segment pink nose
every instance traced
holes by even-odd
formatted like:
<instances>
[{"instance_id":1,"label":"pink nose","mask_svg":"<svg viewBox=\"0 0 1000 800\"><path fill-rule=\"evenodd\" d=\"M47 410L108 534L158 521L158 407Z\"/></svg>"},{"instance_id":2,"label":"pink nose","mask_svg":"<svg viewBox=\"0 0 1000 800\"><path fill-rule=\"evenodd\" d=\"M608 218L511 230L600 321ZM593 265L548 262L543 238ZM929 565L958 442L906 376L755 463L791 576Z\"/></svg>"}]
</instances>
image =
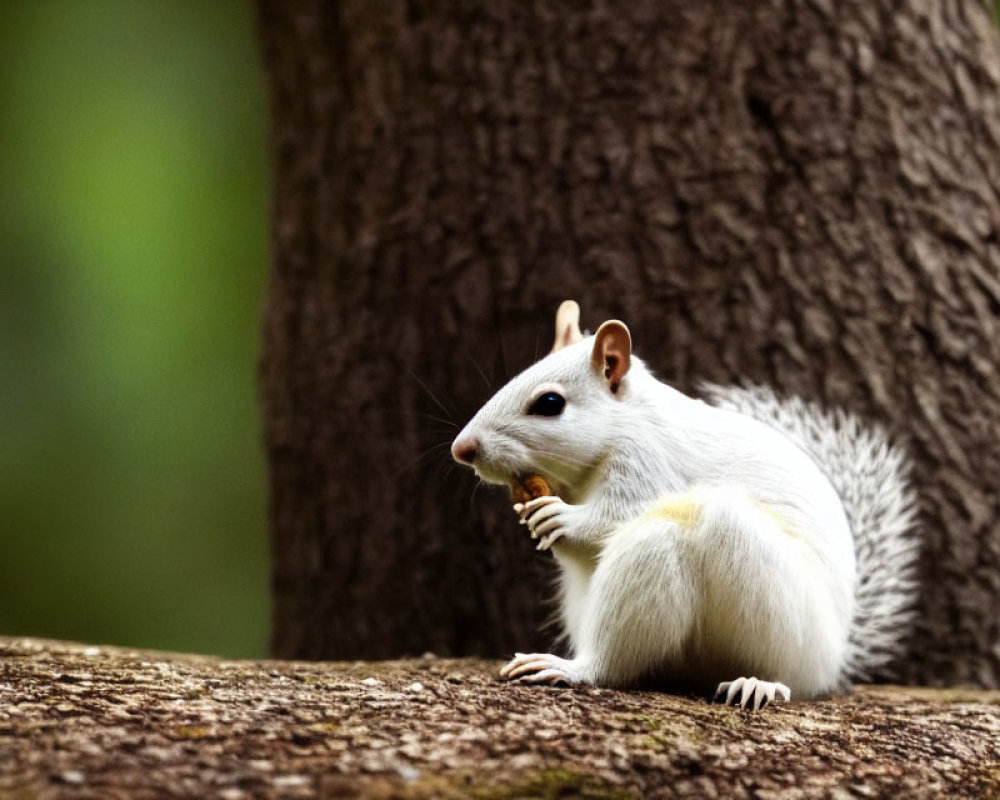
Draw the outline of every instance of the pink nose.
<instances>
[{"instance_id":1,"label":"pink nose","mask_svg":"<svg viewBox=\"0 0 1000 800\"><path fill-rule=\"evenodd\" d=\"M453 442L451 450L454 459L459 462L469 465L473 464L478 453L479 443L474 437L460 437Z\"/></svg>"}]
</instances>

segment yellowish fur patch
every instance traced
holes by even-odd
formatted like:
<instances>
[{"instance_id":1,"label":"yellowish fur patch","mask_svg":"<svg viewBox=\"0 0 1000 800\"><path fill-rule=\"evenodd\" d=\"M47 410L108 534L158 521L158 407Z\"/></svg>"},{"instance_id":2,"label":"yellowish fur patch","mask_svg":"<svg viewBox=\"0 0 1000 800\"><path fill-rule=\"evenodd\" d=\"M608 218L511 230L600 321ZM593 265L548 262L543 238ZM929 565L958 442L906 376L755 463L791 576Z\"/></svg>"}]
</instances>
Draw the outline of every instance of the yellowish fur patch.
<instances>
[{"instance_id":1,"label":"yellowish fur patch","mask_svg":"<svg viewBox=\"0 0 1000 800\"><path fill-rule=\"evenodd\" d=\"M701 510L701 506L692 496L683 494L672 494L665 497L652 509L647 514L647 518L665 519L679 524L683 526L692 526L697 524Z\"/></svg>"},{"instance_id":2,"label":"yellowish fur patch","mask_svg":"<svg viewBox=\"0 0 1000 800\"><path fill-rule=\"evenodd\" d=\"M677 493L664 496L646 515L647 518L668 520L684 527L694 527L699 521L702 509L700 502L693 495ZM780 531L790 538L804 543L803 535L796 530L790 520L765 503L754 500L753 505L771 519L776 525Z\"/></svg>"},{"instance_id":3,"label":"yellowish fur patch","mask_svg":"<svg viewBox=\"0 0 1000 800\"><path fill-rule=\"evenodd\" d=\"M790 538L795 540L800 543L804 543L805 539L788 518L778 512L766 503L754 500L753 504L774 522L780 531Z\"/></svg>"}]
</instances>

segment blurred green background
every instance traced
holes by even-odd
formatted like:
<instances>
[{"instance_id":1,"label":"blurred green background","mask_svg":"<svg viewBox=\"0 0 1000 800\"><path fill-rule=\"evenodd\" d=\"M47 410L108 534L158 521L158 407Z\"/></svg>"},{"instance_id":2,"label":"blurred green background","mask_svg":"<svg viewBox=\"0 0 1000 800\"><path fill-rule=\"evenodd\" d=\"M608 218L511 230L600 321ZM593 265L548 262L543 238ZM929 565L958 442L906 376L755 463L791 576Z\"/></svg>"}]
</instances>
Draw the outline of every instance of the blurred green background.
<instances>
[{"instance_id":1,"label":"blurred green background","mask_svg":"<svg viewBox=\"0 0 1000 800\"><path fill-rule=\"evenodd\" d=\"M114 0L0 3L0 567L0 635L24 634L241 656L262 656L267 648L268 592L265 479L255 372L267 258L266 105L250 3Z\"/></svg>"}]
</instances>

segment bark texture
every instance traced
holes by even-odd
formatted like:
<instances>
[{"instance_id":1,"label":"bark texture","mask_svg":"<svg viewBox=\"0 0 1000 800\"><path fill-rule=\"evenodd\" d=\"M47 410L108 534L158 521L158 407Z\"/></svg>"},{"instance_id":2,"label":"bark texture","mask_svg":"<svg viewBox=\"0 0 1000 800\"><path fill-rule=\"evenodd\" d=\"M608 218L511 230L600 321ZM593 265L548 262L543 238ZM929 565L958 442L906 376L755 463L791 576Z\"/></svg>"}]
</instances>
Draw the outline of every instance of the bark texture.
<instances>
[{"instance_id":1,"label":"bark texture","mask_svg":"<svg viewBox=\"0 0 1000 800\"><path fill-rule=\"evenodd\" d=\"M473 492L474 478L449 470L443 444L455 433L434 418L462 424L504 379L548 347L552 311L564 296L579 299L590 327L613 315L629 322L640 354L667 380L686 390L698 380L758 382L853 411L905 437L913 454L926 543L918 630L898 676L910 680L998 685L1000 674L1000 42L985 4L974 0L939 2L772 0L756 3L389 3L276 0L259 6L263 48L272 93L275 176L274 259L263 368L272 487L276 654L306 658L502 652L548 645L552 635L536 632L546 613L548 564L521 538L501 492Z\"/></svg>"},{"instance_id":2,"label":"bark texture","mask_svg":"<svg viewBox=\"0 0 1000 800\"><path fill-rule=\"evenodd\" d=\"M788 798L837 797L1000 797L1000 692L867 687L839 700L772 707L755 714L692 699L654 693L533 688L497 682L495 662L428 659L378 663L252 662L0 638L0 796L68 799L101 797L340 798L467 800L579 797L610 799L677 797Z\"/></svg>"}]
</instances>

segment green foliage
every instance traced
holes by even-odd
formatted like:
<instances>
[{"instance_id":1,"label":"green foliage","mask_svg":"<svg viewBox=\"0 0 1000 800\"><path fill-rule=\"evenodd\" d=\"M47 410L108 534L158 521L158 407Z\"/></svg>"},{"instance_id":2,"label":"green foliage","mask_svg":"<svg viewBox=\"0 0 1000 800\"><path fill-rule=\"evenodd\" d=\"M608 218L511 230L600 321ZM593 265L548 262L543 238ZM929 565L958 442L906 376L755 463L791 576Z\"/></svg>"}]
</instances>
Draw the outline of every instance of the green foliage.
<instances>
[{"instance_id":1,"label":"green foliage","mask_svg":"<svg viewBox=\"0 0 1000 800\"><path fill-rule=\"evenodd\" d=\"M0 634L26 634L248 656L265 652L268 603L264 483L255 369L266 262L266 113L250 5L232 0L210 2L50 1L0 3L0 161L4 166L0 197L0 553Z\"/></svg>"}]
</instances>

